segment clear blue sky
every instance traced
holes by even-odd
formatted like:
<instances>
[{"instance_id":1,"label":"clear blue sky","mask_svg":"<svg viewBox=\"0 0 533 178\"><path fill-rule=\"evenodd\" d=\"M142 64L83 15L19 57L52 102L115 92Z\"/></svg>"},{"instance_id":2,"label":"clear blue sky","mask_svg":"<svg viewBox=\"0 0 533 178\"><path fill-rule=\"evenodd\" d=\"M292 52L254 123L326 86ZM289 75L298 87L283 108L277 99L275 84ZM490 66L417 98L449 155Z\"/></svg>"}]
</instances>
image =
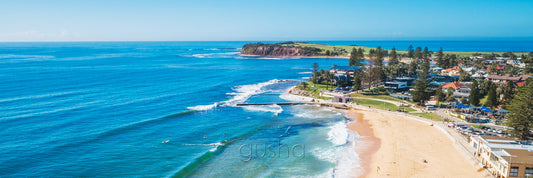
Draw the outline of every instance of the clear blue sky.
<instances>
[{"instance_id":1,"label":"clear blue sky","mask_svg":"<svg viewBox=\"0 0 533 178\"><path fill-rule=\"evenodd\" d=\"M208 41L229 40L233 41L280 40L382 40L409 39L437 39L533 37L533 0L446 0L436 1L414 0L292 0L154 0L92 0L88 1L74 0L0 0L0 41L197 41Z\"/></svg>"}]
</instances>

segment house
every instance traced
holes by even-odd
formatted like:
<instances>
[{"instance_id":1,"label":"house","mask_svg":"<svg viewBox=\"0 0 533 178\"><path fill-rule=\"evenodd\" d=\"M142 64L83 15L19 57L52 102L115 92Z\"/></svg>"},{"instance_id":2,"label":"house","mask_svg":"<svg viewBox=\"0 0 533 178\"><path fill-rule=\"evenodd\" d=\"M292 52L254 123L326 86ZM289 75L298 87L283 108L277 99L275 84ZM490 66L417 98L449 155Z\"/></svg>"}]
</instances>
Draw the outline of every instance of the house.
<instances>
[{"instance_id":1,"label":"house","mask_svg":"<svg viewBox=\"0 0 533 178\"><path fill-rule=\"evenodd\" d=\"M465 98L469 98L470 93L471 89L466 85L460 82L451 82L449 83L442 86L442 87L445 92L449 87L453 88L455 90L453 94L454 98L458 100L464 97Z\"/></svg>"},{"instance_id":2,"label":"house","mask_svg":"<svg viewBox=\"0 0 533 178\"><path fill-rule=\"evenodd\" d=\"M487 78L487 80L491 80L492 82L500 84L504 84L508 82L510 80L516 83L520 82L525 81L532 76L528 75L523 75L519 76L508 74L504 74L506 75L489 75Z\"/></svg>"},{"instance_id":3,"label":"house","mask_svg":"<svg viewBox=\"0 0 533 178\"><path fill-rule=\"evenodd\" d=\"M408 84L406 83L408 82L391 81L393 82L385 82L384 86L386 89L398 91L399 90L408 90L409 88Z\"/></svg>"},{"instance_id":4,"label":"house","mask_svg":"<svg viewBox=\"0 0 533 178\"><path fill-rule=\"evenodd\" d=\"M435 73L440 72L444 69L443 68L437 67L433 67L429 69L430 74L431 73Z\"/></svg>"},{"instance_id":5,"label":"house","mask_svg":"<svg viewBox=\"0 0 533 178\"><path fill-rule=\"evenodd\" d=\"M513 177L524 178L533 176L533 145L529 142L519 142L512 138L508 138L482 135L483 136L470 136L470 145L474 148L475 152L473 154L481 161L482 165L486 167L488 171L492 173L494 177L503 178Z\"/></svg>"},{"instance_id":6,"label":"house","mask_svg":"<svg viewBox=\"0 0 533 178\"><path fill-rule=\"evenodd\" d=\"M441 75L452 76L460 76L460 74L461 68L458 66L454 66L454 67L442 70L441 71Z\"/></svg>"},{"instance_id":7,"label":"house","mask_svg":"<svg viewBox=\"0 0 533 178\"><path fill-rule=\"evenodd\" d=\"M460 82L454 81L456 82L451 82L446 84L441 87L445 90L446 90L446 89L451 87L456 90L457 88L461 88L461 87L465 88L468 87Z\"/></svg>"},{"instance_id":8,"label":"house","mask_svg":"<svg viewBox=\"0 0 533 178\"><path fill-rule=\"evenodd\" d=\"M362 68L361 67L353 66L335 66L330 69L331 74L332 73L337 74L348 74L352 75L356 72L354 71L362 70Z\"/></svg>"}]
</instances>

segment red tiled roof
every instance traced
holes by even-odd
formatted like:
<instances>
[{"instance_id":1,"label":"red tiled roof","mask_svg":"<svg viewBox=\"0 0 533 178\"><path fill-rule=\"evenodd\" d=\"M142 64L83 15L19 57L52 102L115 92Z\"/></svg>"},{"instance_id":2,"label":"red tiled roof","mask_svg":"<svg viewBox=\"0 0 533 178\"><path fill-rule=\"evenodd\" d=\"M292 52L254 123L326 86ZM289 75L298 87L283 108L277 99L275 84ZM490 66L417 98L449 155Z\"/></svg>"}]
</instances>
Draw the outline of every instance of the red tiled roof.
<instances>
[{"instance_id":1,"label":"red tiled roof","mask_svg":"<svg viewBox=\"0 0 533 178\"><path fill-rule=\"evenodd\" d=\"M447 89L447 88L451 87L455 89L460 88L460 87L467 88L466 85L463 84L459 82L451 82L442 86L443 89Z\"/></svg>"},{"instance_id":2,"label":"red tiled roof","mask_svg":"<svg viewBox=\"0 0 533 178\"><path fill-rule=\"evenodd\" d=\"M515 84L519 87L526 86L526 82L518 82L516 83Z\"/></svg>"}]
</instances>

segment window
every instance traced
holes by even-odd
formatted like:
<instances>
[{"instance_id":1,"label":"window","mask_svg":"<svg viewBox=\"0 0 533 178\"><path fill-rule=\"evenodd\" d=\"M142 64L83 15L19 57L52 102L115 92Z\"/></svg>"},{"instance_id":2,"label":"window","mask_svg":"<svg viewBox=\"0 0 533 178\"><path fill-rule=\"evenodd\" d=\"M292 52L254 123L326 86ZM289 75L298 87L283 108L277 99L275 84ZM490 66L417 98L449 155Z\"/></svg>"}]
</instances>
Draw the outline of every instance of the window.
<instances>
[{"instance_id":1,"label":"window","mask_svg":"<svg viewBox=\"0 0 533 178\"><path fill-rule=\"evenodd\" d=\"M512 177L517 177L518 175L518 173L519 167L511 167L509 176Z\"/></svg>"},{"instance_id":2,"label":"window","mask_svg":"<svg viewBox=\"0 0 533 178\"><path fill-rule=\"evenodd\" d=\"M525 175L523 176L528 177L533 177L533 167L528 167L527 169L526 167Z\"/></svg>"}]
</instances>

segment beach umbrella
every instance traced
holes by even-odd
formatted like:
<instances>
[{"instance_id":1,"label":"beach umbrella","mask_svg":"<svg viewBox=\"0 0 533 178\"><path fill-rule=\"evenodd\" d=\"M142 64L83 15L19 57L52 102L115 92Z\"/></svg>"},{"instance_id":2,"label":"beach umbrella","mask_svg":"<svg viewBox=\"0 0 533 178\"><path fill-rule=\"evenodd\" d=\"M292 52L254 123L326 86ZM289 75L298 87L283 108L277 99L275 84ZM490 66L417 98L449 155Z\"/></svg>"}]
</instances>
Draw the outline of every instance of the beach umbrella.
<instances>
[{"instance_id":1,"label":"beach umbrella","mask_svg":"<svg viewBox=\"0 0 533 178\"><path fill-rule=\"evenodd\" d=\"M485 112L492 113L494 112L489 108L488 107L485 111Z\"/></svg>"},{"instance_id":2,"label":"beach umbrella","mask_svg":"<svg viewBox=\"0 0 533 178\"><path fill-rule=\"evenodd\" d=\"M456 107L459 108L466 108L468 107L461 103Z\"/></svg>"},{"instance_id":3,"label":"beach umbrella","mask_svg":"<svg viewBox=\"0 0 533 178\"><path fill-rule=\"evenodd\" d=\"M480 109L482 111L484 111L488 109L487 107L483 105Z\"/></svg>"}]
</instances>

